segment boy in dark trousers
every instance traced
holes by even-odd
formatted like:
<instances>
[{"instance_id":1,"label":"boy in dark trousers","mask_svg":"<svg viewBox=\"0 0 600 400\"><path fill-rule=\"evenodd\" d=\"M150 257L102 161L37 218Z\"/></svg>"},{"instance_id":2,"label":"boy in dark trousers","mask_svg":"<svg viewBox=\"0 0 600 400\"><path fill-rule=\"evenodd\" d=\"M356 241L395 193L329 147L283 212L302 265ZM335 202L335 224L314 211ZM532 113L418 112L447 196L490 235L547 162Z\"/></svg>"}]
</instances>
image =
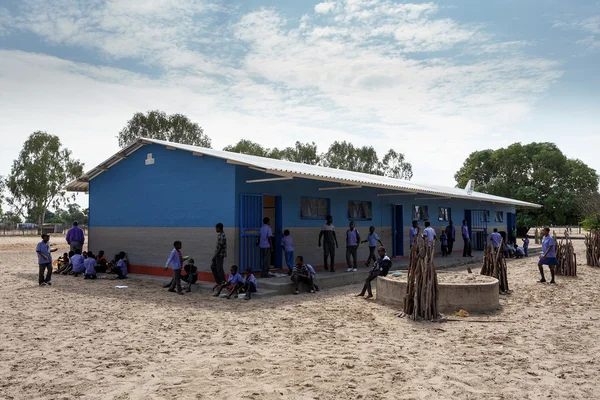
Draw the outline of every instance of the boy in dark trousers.
<instances>
[{"instance_id":1,"label":"boy in dark trousers","mask_svg":"<svg viewBox=\"0 0 600 400\"><path fill-rule=\"evenodd\" d=\"M371 226L369 229L369 233L366 240L362 241L362 243L369 242L369 256L366 263L366 267L370 267L371 260L376 263L377 258L375 254L378 242L381 247L384 247L379 237L375 231L375 227Z\"/></svg>"},{"instance_id":2,"label":"boy in dark trousers","mask_svg":"<svg viewBox=\"0 0 600 400\"><path fill-rule=\"evenodd\" d=\"M251 298L252 293L256 293L258 288L257 281L251 270L249 269L246 273L246 277L244 281L242 289L239 290L245 293L244 301L245 300L250 300Z\"/></svg>"},{"instance_id":3,"label":"boy in dark trousers","mask_svg":"<svg viewBox=\"0 0 600 400\"><path fill-rule=\"evenodd\" d=\"M335 252L338 247L338 243L332 216L328 215L326 218L326 224L323 225L319 234L318 245L320 248L323 243L324 267L325 271L329 270L328 259L330 259L330 272L335 272Z\"/></svg>"},{"instance_id":4,"label":"boy in dark trousers","mask_svg":"<svg viewBox=\"0 0 600 400\"><path fill-rule=\"evenodd\" d=\"M169 257L166 263L165 272L170 266L173 270L173 280L168 291L171 292L175 292L175 287L177 288L177 292L180 296L184 294L182 290L181 283L181 271L183 264L183 257L181 251L182 245L181 241L174 241L174 248L171 252Z\"/></svg>"},{"instance_id":5,"label":"boy in dark trousers","mask_svg":"<svg viewBox=\"0 0 600 400\"><path fill-rule=\"evenodd\" d=\"M379 258L374 264L366 280L362 290L356 297L360 297L364 296L366 292L368 292L367 299L374 297L372 294L371 281L375 280L379 276L386 276L388 273L392 265L392 263L388 256L387 256L384 247L379 247L378 252Z\"/></svg>"},{"instance_id":6,"label":"boy in dark trousers","mask_svg":"<svg viewBox=\"0 0 600 400\"><path fill-rule=\"evenodd\" d=\"M442 230L441 232L440 239L441 245L442 257L445 257L449 255L448 244L448 237L445 230Z\"/></svg>"},{"instance_id":7,"label":"boy in dark trousers","mask_svg":"<svg viewBox=\"0 0 600 400\"><path fill-rule=\"evenodd\" d=\"M50 237L48 234L42 234L41 237L42 241L37 244L36 251L38 259L39 271L39 286L51 285L52 269L52 259L51 252L57 251L54 249L51 250L49 244L48 244ZM45 278L44 276L45 270L47 272Z\"/></svg>"},{"instance_id":8,"label":"boy in dark trousers","mask_svg":"<svg viewBox=\"0 0 600 400\"><path fill-rule=\"evenodd\" d=\"M284 230L284 235L281 241L281 247L285 255L285 261L288 268L288 275L291 275L294 264L294 249L291 235L288 229Z\"/></svg>"},{"instance_id":9,"label":"boy in dark trousers","mask_svg":"<svg viewBox=\"0 0 600 400\"><path fill-rule=\"evenodd\" d=\"M224 232L224 228L222 223L217 223L215 227L217 234L217 242L214 254L212 259L211 266L211 270L216 284L221 284L225 282L224 262L224 258L227 257L227 242L226 237Z\"/></svg>"},{"instance_id":10,"label":"boy in dark trousers","mask_svg":"<svg viewBox=\"0 0 600 400\"><path fill-rule=\"evenodd\" d=\"M226 289L228 293L226 298L230 299L233 293L236 292L242 288L244 284L242 276L238 272L238 265L233 265L230 269L230 273L228 278L226 282L216 287L219 290L212 296L218 297L223 289Z\"/></svg>"},{"instance_id":11,"label":"boy in dark trousers","mask_svg":"<svg viewBox=\"0 0 600 400\"><path fill-rule=\"evenodd\" d=\"M360 235L358 231L355 227L355 221L350 221L349 228L346 233L346 258L348 269L347 267L347 272L357 272L357 250L359 246L360 242ZM351 257L353 261L351 264Z\"/></svg>"},{"instance_id":12,"label":"boy in dark trousers","mask_svg":"<svg viewBox=\"0 0 600 400\"><path fill-rule=\"evenodd\" d=\"M295 294L299 294L299 283L302 282L306 283L310 289L310 293L315 293L312 277L308 269L305 264L302 256L297 256L295 262L296 260L296 264L293 269L291 279L295 284Z\"/></svg>"}]
</instances>

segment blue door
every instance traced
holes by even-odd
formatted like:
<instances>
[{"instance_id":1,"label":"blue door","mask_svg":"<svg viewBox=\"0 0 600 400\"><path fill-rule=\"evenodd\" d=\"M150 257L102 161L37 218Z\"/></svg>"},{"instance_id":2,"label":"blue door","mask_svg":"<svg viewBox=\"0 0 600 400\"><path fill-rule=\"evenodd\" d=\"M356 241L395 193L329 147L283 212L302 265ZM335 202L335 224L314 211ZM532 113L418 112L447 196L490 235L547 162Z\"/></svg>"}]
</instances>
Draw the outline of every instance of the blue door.
<instances>
[{"instance_id":1,"label":"blue door","mask_svg":"<svg viewBox=\"0 0 600 400\"><path fill-rule=\"evenodd\" d=\"M469 230L469 235L471 240L472 248L475 250L483 250L487 247L488 233L487 231L489 218L489 210L465 210L465 217Z\"/></svg>"},{"instance_id":2,"label":"blue door","mask_svg":"<svg viewBox=\"0 0 600 400\"><path fill-rule=\"evenodd\" d=\"M260 229L262 225L263 211L263 195L256 195L242 194L240 200L240 218L239 222L240 232L239 260L241 273L249 269L253 271L261 271L260 256L260 251L257 244L260 236Z\"/></svg>"},{"instance_id":3,"label":"blue door","mask_svg":"<svg viewBox=\"0 0 600 400\"><path fill-rule=\"evenodd\" d=\"M393 204L393 216L392 227L393 241L392 245L393 247L392 251L393 257L402 256L404 255L403 243L403 231L404 227L403 220L403 206L401 205Z\"/></svg>"},{"instance_id":4,"label":"blue door","mask_svg":"<svg viewBox=\"0 0 600 400\"><path fill-rule=\"evenodd\" d=\"M516 243L516 238L512 231L516 229L516 214L514 213L507 213L507 232L508 242Z\"/></svg>"},{"instance_id":5,"label":"blue door","mask_svg":"<svg viewBox=\"0 0 600 400\"><path fill-rule=\"evenodd\" d=\"M283 236L283 223L282 200L282 196L275 196L275 206L276 210L275 212L276 216L275 225L275 233L274 231L275 239L274 245L275 259L275 268L282 269L284 264L283 255L279 245Z\"/></svg>"}]
</instances>

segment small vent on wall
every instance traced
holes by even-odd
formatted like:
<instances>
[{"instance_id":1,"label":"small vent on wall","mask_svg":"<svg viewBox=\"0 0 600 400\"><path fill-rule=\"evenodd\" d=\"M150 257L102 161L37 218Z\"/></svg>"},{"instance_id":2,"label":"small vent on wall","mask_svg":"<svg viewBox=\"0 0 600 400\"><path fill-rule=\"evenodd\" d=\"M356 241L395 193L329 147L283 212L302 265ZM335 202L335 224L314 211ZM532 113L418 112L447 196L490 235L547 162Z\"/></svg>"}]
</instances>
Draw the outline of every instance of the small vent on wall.
<instances>
[{"instance_id":1,"label":"small vent on wall","mask_svg":"<svg viewBox=\"0 0 600 400\"><path fill-rule=\"evenodd\" d=\"M147 158L145 160L145 165L153 165L155 160L152 155L152 153L148 153L147 156Z\"/></svg>"}]
</instances>

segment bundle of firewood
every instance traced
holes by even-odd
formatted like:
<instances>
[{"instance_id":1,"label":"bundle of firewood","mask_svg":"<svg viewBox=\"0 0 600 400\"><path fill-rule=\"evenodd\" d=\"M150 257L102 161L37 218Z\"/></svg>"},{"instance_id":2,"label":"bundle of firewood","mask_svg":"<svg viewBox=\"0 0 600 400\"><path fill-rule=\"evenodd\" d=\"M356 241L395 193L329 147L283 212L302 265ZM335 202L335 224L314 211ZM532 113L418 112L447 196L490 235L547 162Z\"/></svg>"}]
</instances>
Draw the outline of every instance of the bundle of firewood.
<instances>
[{"instance_id":1,"label":"bundle of firewood","mask_svg":"<svg viewBox=\"0 0 600 400\"><path fill-rule=\"evenodd\" d=\"M577 276L577 265L576 256L571 238L567 232L565 232L565 237L558 242L554 233L554 238L556 249L556 253L558 264L556 271L558 275L567 276Z\"/></svg>"},{"instance_id":2,"label":"bundle of firewood","mask_svg":"<svg viewBox=\"0 0 600 400\"><path fill-rule=\"evenodd\" d=\"M438 281L434 261L435 240L430 247L420 237L414 244L411 250L410 262L408 272L408 280L406 293L404 299L404 309L400 316L409 316L413 320L425 319L423 320L437 320L440 315L438 311Z\"/></svg>"},{"instance_id":3,"label":"bundle of firewood","mask_svg":"<svg viewBox=\"0 0 600 400\"><path fill-rule=\"evenodd\" d=\"M491 276L498 279L500 293L507 293L509 290L507 272L507 266L503 250L503 242L501 242L499 247L496 250L491 244L485 249L483 263L481 270L481 275Z\"/></svg>"},{"instance_id":4,"label":"bundle of firewood","mask_svg":"<svg viewBox=\"0 0 600 400\"><path fill-rule=\"evenodd\" d=\"M600 267L600 234L598 231L594 231L585 235L585 239L586 251L586 255L587 265L596 267Z\"/></svg>"}]
</instances>

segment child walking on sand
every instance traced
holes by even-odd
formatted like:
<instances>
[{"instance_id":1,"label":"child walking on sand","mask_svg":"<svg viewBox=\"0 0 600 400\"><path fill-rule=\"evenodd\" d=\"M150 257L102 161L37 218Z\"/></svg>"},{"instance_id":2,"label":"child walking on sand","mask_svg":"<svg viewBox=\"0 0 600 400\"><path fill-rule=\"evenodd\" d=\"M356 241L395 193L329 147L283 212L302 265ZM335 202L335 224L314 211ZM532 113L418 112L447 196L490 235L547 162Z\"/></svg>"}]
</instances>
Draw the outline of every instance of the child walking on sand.
<instances>
[{"instance_id":1,"label":"child walking on sand","mask_svg":"<svg viewBox=\"0 0 600 400\"><path fill-rule=\"evenodd\" d=\"M281 247L284 252L285 256L285 261L288 268L288 275L291 275L294 264L294 249L291 235L288 229L284 230L284 235L281 241Z\"/></svg>"},{"instance_id":2,"label":"child walking on sand","mask_svg":"<svg viewBox=\"0 0 600 400\"><path fill-rule=\"evenodd\" d=\"M184 294L182 290L181 283L181 270L183 266L183 257L181 251L182 245L181 241L175 241L173 245L174 247L170 254L165 266L165 272L170 267L172 268L174 276L168 292L175 292L175 287L177 288L177 292L180 296Z\"/></svg>"},{"instance_id":3,"label":"child walking on sand","mask_svg":"<svg viewBox=\"0 0 600 400\"><path fill-rule=\"evenodd\" d=\"M370 268L371 259L375 263L377 260L375 253L378 244L383 247L383 245L379 237L375 231L375 227L371 226L369 229L369 233L366 240L362 241L362 243L369 242L369 256L365 265Z\"/></svg>"},{"instance_id":4,"label":"child walking on sand","mask_svg":"<svg viewBox=\"0 0 600 400\"><path fill-rule=\"evenodd\" d=\"M551 279L550 283L555 285L555 272L558 261L556 257L554 238L550 234L550 229L546 226L542 231L543 235L542 246L542 254L539 259L538 266L541 276L540 283L546 283L543 266L548 265L550 269L551 275Z\"/></svg>"}]
</instances>

